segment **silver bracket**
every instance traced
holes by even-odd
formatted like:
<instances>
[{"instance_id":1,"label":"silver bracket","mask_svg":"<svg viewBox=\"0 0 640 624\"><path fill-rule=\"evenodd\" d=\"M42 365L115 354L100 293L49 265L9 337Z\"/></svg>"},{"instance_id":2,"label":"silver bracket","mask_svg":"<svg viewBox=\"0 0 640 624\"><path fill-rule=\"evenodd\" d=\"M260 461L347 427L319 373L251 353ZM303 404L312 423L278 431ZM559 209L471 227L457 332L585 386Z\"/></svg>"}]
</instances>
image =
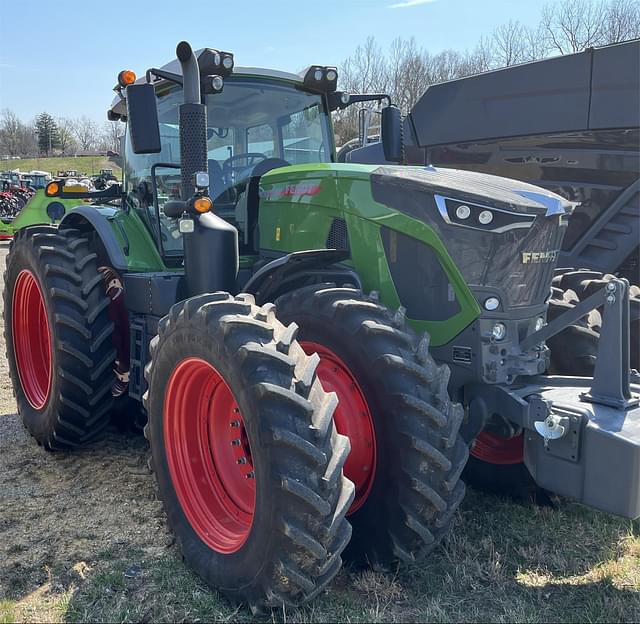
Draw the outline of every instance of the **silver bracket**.
<instances>
[{"instance_id":1,"label":"silver bracket","mask_svg":"<svg viewBox=\"0 0 640 624\"><path fill-rule=\"evenodd\" d=\"M579 461L579 453L583 426L586 418L582 409L571 406L554 404L553 409L555 413L549 414L545 420L533 422L536 431L544 440L544 449L551 455L575 462Z\"/></svg>"}]
</instances>

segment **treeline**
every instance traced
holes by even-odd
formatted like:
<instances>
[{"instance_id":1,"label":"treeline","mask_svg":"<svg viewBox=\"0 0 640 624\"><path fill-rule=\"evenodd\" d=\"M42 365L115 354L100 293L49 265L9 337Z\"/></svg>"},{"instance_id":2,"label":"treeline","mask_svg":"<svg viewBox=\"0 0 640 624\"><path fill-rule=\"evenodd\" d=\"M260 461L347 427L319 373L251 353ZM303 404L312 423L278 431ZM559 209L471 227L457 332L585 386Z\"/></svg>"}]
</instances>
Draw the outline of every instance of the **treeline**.
<instances>
[{"instance_id":1,"label":"treeline","mask_svg":"<svg viewBox=\"0 0 640 624\"><path fill-rule=\"evenodd\" d=\"M24 122L11 110L5 109L0 112L0 156L14 156L27 157L40 155L44 156L99 153L119 152L119 137L124 133L124 125L120 122L105 122L101 126L86 116L73 119L61 117L55 118L45 111L29 122Z\"/></svg>"},{"instance_id":2,"label":"treeline","mask_svg":"<svg viewBox=\"0 0 640 624\"><path fill-rule=\"evenodd\" d=\"M517 21L510 21L495 28L493 32L481 38L471 51L448 50L435 54L419 46L414 39L395 38L388 50L383 50L374 37L370 37L340 66L340 89L352 92L388 93L405 114L423 93L429 85L534 60L583 51L587 48L621 42L640 37L640 0L561 0L544 6L539 23L531 28ZM335 117L335 126L338 145L358 135L357 107L350 107Z\"/></svg>"}]
</instances>

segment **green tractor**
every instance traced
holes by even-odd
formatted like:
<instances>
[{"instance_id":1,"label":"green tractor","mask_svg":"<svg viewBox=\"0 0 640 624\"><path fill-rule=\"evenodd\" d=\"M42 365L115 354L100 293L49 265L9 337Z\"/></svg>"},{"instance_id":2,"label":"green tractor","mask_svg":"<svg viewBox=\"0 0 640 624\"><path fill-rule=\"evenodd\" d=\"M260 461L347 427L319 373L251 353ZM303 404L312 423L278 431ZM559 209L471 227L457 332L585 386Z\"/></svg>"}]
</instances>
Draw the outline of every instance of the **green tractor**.
<instances>
[{"instance_id":1,"label":"green tractor","mask_svg":"<svg viewBox=\"0 0 640 624\"><path fill-rule=\"evenodd\" d=\"M483 431L508 440L541 487L612 513L634 518L640 514L638 386L629 384L628 283L617 279L561 317L546 324L547 303L556 259L572 206L557 195L530 185L482 174L417 167L336 164L331 112L359 101L389 99L381 94L357 95L338 92L336 68L315 65L300 75L236 66L232 54L208 48L195 53L185 41L177 45L177 60L137 80L131 71L121 72L109 118L127 121L122 184L86 194L68 193L60 180L46 189L50 198L85 197L95 201L68 211L57 224L21 228L11 245L5 277L5 328L11 377L26 429L48 450L65 450L96 441L108 425L111 411L125 404L133 420L143 411L158 493L185 560L212 586L255 611L307 602L324 589L339 570L343 559L381 567L424 559L446 535L466 490L460 478L476 436ZM595 378L545 377L549 357L545 340L592 309L606 305ZM400 111L389 104L382 114L382 139L388 161L400 161L402 144Z\"/></svg>"}]
</instances>

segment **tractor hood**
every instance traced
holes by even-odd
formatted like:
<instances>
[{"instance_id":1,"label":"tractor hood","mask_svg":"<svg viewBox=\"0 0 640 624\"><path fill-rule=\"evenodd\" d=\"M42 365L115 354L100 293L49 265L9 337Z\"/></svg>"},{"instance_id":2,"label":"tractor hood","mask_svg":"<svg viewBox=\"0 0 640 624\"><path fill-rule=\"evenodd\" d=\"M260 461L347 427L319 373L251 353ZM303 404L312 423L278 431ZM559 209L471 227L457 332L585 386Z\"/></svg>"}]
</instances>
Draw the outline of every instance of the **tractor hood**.
<instances>
[{"instance_id":1,"label":"tractor hood","mask_svg":"<svg viewBox=\"0 0 640 624\"><path fill-rule=\"evenodd\" d=\"M399 212L425 223L435 230L481 305L488 296L497 296L502 312L509 308L543 305L548 296L552 277L569 215L576 205L549 191L521 182L474 172L427 167L382 166L371 172L372 195L375 200ZM423 271L421 259L414 257L414 267L404 267L404 271Z\"/></svg>"},{"instance_id":2,"label":"tractor hood","mask_svg":"<svg viewBox=\"0 0 640 624\"><path fill-rule=\"evenodd\" d=\"M397 214L428 225L442 243L481 305L489 295L499 298L501 312L514 307L542 306L549 295L553 273L569 215L576 205L549 191L519 181L473 172L432 167L384 166L354 164L315 163L275 169L261 177L261 206L288 204L348 212L356 218L371 220L380 225L383 239L393 227L388 215ZM433 262L429 246L408 234L390 261L392 273L415 277L413 283L428 282ZM409 221L404 232L416 231ZM299 231L307 231L311 226L299 224ZM276 240L269 244L277 249ZM262 213L265 220L268 209ZM314 238L309 244L318 244Z\"/></svg>"},{"instance_id":3,"label":"tractor hood","mask_svg":"<svg viewBox=\"0 0 640 624\"><path fill-rule=\"evenodd\" d=\"M371 176L373 188L385 194L401 191L403 194L417 192L428 192L444 197L454 196L458 199L507 211L535 215L569 214L574 210L575 204L550 191L519 181L475 172L433 167L381 166L372 171Z\"/></svg>"}]
</instances>

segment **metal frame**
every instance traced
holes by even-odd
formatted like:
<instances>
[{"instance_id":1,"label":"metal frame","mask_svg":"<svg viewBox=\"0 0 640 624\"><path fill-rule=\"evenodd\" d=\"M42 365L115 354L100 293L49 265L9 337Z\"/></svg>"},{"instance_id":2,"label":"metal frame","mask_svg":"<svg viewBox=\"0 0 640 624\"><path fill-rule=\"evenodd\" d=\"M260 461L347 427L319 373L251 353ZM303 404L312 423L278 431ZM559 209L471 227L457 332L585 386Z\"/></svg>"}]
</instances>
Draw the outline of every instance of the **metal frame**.
<instances>
[{"instance_id":1,"label":"metal frame","mask_svg":"<svg viewBox=\"0 0 640 624\"><path fill-rule=\"evenodd\" d=\"M630 338L629 283L624 279L612 279L605 286L583 301L522 341L520 346L525 351L545 341L576 321L592 310L603 307L602 325L593 380L590 392L581 394L581 400L624 409L639 405L640 399L631 393L629 376L630 364L630 356L629 352Z\"/></svg>"}]
</instances>

